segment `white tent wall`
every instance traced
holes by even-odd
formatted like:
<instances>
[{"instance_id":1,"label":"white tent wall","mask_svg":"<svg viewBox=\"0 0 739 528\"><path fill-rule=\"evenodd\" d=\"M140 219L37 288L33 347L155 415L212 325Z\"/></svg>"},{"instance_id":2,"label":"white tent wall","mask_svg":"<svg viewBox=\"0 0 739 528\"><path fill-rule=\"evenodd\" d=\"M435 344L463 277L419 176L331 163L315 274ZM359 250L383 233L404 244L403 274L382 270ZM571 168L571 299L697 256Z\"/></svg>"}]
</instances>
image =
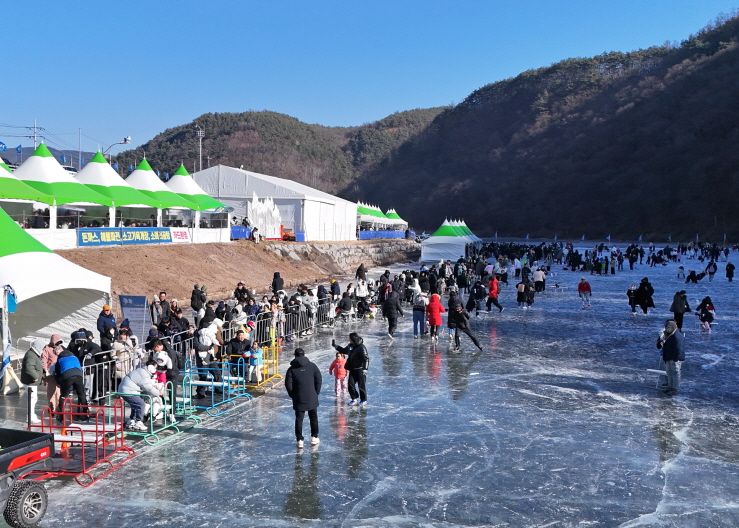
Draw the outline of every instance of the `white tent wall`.
<instances>
[{"instance_id":1,"label":"white tent wall","mask_svg":"<svg viewBox=\"0 0 739 528\"><path fill-rule=\"evenodd\" d=\"M50 338L52 334L59 333L67 343L72 332L83 327L93 331L97 337L96 323L103 306L107 303L107 297L100 291L84 289L64 289L50 292L19 303L16 312L9 315L10 328L15 346L19 339L28 336Z\"/></svg>"},{"instance_id":2,"label":"white tent wall","mask_svg":"<svg viewBox=\"0 0 739 528\"><path fill-rule=\"evenodd\" d=\"M421 262L433 262L441 260L450 260L455 263L461 256L465 256L466 244L465 240L459 237L453 237L432 237L422 242L421 255Z\"/></svg>"},{"instance_id":3,"label":"white tent wall","mask_svg":"<svg viewBox=\"0 0 739 528\"><path fill-rule=\"evenodd\" d=\"M306 232L306 241L336 241L356 239L356 204L293 181L234 168L218 165L193 174L194 180L211 196L228 206L234 207L236 216L248 216L248 202L254 194L262 198L267 197L272 199L280 213L282 225L286 228ZM327 204L323 208L319 203Z\"/></svg>"}]
</instances>

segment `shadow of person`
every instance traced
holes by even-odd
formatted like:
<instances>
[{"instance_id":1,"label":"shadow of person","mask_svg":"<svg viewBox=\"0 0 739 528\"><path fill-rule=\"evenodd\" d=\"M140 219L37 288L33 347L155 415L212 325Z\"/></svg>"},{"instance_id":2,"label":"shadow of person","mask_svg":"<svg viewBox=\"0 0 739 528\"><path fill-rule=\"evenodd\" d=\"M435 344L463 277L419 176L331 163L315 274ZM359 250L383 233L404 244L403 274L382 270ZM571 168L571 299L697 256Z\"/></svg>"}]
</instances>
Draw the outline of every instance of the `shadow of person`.
<instances>
[{"instance_id":1,"label":"shadow of person","mask_svg":"<svg viewBox=\"0 0 739 528\"><path fill-rule=\"evenodd\" d=\"M344 447L347 452L347 473L350 478L354 479L358 477L364 462L368 456L369 450L367 442L366 413L366 409L357 409L353 421L355 422L350 424Z\"/></svg>"},{"instance_id":2,"label":"shadow of person","mask_svg":"<svg viewBox=\"0 0 739 528\"><path fill-rule=\"evenodd\" d=\"M287 495L284 510L285 515L289 517L305 519L319 519L321 515L321 509L320 498L318 492L318 461L319 453L316 451L310 453L310 460L307 472L303 470L303 452L296 453L294 464L294 477L291 491Z\"/></svg>"}]
</instances>

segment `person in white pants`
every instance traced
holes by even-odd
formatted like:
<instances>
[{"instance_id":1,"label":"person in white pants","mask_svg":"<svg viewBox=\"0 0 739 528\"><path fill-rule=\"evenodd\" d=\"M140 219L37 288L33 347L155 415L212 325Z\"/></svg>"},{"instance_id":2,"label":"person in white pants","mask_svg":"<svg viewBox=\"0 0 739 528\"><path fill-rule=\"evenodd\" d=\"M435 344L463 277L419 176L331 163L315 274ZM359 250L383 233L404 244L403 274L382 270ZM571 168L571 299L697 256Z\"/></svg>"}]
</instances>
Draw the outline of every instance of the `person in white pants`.
<instances>
[{"instance_id":1,"label":"person in white pants","mask_svg":"<svg viewBox=\"0 0 739 528\"><path fill-rule=\"evenodd\" d=\"M32 424L41 423L35 412L35 406L38 400L38 390L42 380L43 374L43 367L40 359L43 349L47 343L43 338L38 338L33 341L30 349L26 353L23 360L20 380L25 386L27 392L30 392L30 419Z\"/></svg>"}]
</instances>

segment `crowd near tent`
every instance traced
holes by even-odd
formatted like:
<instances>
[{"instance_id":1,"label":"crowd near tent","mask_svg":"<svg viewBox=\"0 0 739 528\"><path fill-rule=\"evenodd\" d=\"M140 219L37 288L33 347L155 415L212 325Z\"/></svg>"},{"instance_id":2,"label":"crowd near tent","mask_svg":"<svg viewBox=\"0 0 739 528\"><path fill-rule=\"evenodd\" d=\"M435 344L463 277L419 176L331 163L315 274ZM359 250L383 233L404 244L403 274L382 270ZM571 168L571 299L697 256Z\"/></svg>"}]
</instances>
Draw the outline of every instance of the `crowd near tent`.
<instances>
[{"instance_id":1,"label":"crowd near tent","mask_svg":"<svg viewBox=\"0 0 739 528\"><path fill-rule=\"evenodd\" d=\"M90 271L66 260L53 252L22 229L4 211L0 210L0 286L9 285L14 289L18 304L15 313L9 314L9 327L14 342L25 336L49 337L56 332L68 338L72 331L82 327L94 329L103 305L109 302L111 278ZM2 309L5 314L8 306L2 305Z\"/></svg>"},{"instance_id":2,"label":"crowd near tent","mask_svg":"<svg viewBox=\"0 0 739 528\"><path fill-rule=\"evenodd\" d=\"M442 260L449 260L453 262L466 255L469 247L479 246L481 240L472 233L463 222L452 222L445 220L439 228L428 238L422 242L421 257L421 262L432 262Z\"/></svg>"},{"instance_id":3,"label":"crowd near tent","mask_svg":"<svg viewBox=\"0 0 739 528\"><path fill-rule=\"evenodd\" d=\"M306 241L336 241L356 239L357 204L342 199L293 181L226 166L219 165L194 173L193 177L196 183L211 196L234 210L232 214L238 217L248 217L250 202L254 200L254 195L261 197L270 197L277 208L284 228L304 232ZM252 221L252 227L263 228Z\"/></svg>"}]
</instances>

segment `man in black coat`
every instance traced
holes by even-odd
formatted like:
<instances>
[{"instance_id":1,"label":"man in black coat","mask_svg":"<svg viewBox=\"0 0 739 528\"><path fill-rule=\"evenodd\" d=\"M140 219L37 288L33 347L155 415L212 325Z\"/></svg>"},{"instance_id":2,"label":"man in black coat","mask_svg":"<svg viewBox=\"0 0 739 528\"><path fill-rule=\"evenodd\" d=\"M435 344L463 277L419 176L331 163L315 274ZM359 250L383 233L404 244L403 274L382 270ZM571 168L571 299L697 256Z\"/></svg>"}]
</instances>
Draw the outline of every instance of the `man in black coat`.
<instances>
[{"instance_id":1,"label":"man in black coat","mask_svg":"<svg viewBox=\"0 0 739 528\"><path fill-rule=\"evenodd\" d=\"M318 445L320 441L317 411L319 404L318 397L321 391L322 377L319 368L305 357L305 351L301 348L296 348L294 353L295 358L290 364L285 376L285 387L293 402L293 408L295 412L295 432L298 448L303 448L303 436L302 432L304 416L307 410L309 416L311 433L311 445Z\"/></svg>"},{"instance_id":2,"label":"man in black coat","mask_svg":"<svg viewBox=\"0 0 739 528\"><path fill-rule=\"evenodd\" d=\"M388 336L392 339L396 328L398 315L402 317L404 316L400 303L400 300L397 292L392 291L389 296L383 303L383 316L388 320Z\"/></svg>"},{"instance_id":3,"label":"man in black coat","mask_svg":"<svg viewBox=\"0 0 739 528\"><path fill-rule=\"evenodd\" d=\"M369 366L369 359L367 350L362 339L356 332L351 332L349 336L350 343L345 347L341 347L332 342L332 346L347 357L345 368L348 374L347 385L351 399L348 405L353 406L357 405L364 408L367 404L366 377L366 372Z\"/></svg>"}]
</instances>

